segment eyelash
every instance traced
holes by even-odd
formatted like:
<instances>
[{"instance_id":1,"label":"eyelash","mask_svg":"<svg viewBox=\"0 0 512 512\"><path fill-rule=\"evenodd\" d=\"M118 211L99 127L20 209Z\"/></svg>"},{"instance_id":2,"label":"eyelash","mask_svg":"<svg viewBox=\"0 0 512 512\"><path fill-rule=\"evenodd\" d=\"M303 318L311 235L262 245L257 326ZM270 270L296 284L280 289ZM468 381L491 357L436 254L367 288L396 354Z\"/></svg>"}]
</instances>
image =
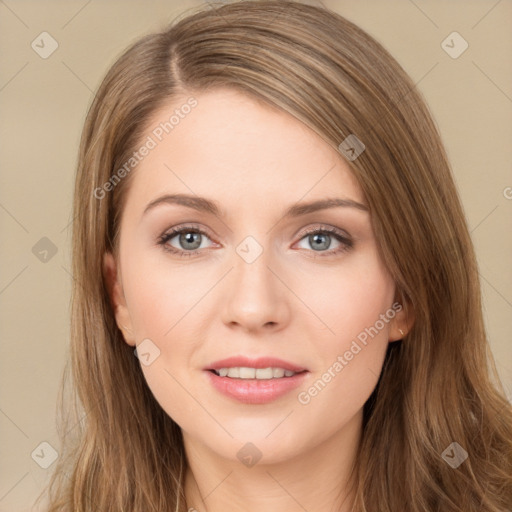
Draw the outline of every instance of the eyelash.
<instances>
[{"instance_id":1,"label":"eyelash","mask_svg":"<svg viewBox=\"0 0 512 512\"><path fill-rule=\"evenodd\" d=\"M191 251L185 251L177 249L167 244L169 240L182 233L197 233L211 238L206 232L197 226L190 225L172 229L171 231L165 233L158 238L158 243L165 251L181 257L193 257L203 250L198 249ZM306 230L302 235L301 240L309 235L319 233L333 235L341 244L339 248L333 250L321 251L316 255L311 257L325 257L334 255L348 251L353 248L353 241L342 234L342 232L335 228L322 226L321 228L314 228ZM319 251L310 251L314 253Z\"/></svg>"}]
</instances>

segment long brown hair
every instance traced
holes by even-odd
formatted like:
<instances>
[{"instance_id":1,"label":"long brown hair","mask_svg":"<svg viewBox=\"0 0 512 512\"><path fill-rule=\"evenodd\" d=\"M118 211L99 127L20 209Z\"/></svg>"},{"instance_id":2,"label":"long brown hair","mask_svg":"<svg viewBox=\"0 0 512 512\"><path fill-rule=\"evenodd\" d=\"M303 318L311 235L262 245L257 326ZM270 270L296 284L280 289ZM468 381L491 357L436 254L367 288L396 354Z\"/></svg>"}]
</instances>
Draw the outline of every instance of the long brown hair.
<instances>
[{"instance_id":1,"label":"long brown hair","mask_svg":"<svg viewBox=\"0 0 512 512\"><path fill-rule=\"evenodd\" d=\"M286 0L256 0L227 4L214 10L206 7L181 18L164 31L143 37L125 51L108 71L88 111L80 147L74 199L70 387L73 405L61 404L61 453L48 490L51 512L95 512L186 511L182 480L187 465L179 426L161 409L147 386L138 361L116 325L102 270L102 256L107 250L116 253L119 219L135 168L101 195L94 192L105 185L136 149L154 111L178 95L190 95L216 87L230 87L297 117L336 149L351 134L363 142L366 150L355 159L346 159L366 197L380 254L394 278L405 308L415 312L414 326L403 340L390 344L379 382L364 408L363 434L357 457L355 507L358 512L431 512L502 512L512 508L512 411L495 368L484 328L478 271L472 242L441 138L421 94L395 59L375 40L347 19L325 8ZM455 468L448 459L463 448L469 456Z\"/></svg>"}]
</instances>

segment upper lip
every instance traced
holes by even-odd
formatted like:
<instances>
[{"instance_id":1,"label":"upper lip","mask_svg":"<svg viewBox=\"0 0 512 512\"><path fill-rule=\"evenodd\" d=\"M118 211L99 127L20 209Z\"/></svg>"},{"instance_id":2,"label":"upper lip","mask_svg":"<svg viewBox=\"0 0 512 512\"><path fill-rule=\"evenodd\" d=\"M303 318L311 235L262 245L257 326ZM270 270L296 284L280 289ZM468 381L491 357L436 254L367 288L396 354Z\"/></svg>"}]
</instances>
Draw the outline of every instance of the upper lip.
<instances>
[{"instance_id":1,"label":"upper lip","mask_svg":"<svg viewBox=\"0 0 512 512\"><path fill-rule=\"evenodd\" d=\"M293 371L297 373L306 370L306 369L300 366L283 360L278 358L270 357L262 357L253 359L243 356L235 356L220 360L219 360L204 369L207 370L218 370L222 368L241 367L246 367L260 369L269 367L278 368L284 368L282 369Z\"/></svg>"}]
</instances>

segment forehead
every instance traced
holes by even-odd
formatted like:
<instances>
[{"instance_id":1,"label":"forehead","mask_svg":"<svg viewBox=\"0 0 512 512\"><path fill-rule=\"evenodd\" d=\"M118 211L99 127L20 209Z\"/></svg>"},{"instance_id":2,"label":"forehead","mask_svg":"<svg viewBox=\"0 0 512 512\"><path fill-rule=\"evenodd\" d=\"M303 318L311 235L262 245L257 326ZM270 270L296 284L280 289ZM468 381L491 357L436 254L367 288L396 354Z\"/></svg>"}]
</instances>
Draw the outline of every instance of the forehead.
<instances>
[{"instance_id":1,"label":"forehead","mask_svg":"<svg viewBox=\"0 0 512 512\"><path fill-rule=\"evenodd\" d=\"M217 198L228 206L231 201L236 208L254 208L253 199L258 198L260 205L275 208L281 204L282 208L297 201L337 196L349 198L364 203L363 194L349 166L342 156L311 129L291 115L232 89L217 89L212 91L177 97L154 113L142 138L143 142L151 140L151 148L135 168L128 200L140 209L158 194L179 192ZM184 108L193 95L196 106Z\"/></svg>"}]
</instances>

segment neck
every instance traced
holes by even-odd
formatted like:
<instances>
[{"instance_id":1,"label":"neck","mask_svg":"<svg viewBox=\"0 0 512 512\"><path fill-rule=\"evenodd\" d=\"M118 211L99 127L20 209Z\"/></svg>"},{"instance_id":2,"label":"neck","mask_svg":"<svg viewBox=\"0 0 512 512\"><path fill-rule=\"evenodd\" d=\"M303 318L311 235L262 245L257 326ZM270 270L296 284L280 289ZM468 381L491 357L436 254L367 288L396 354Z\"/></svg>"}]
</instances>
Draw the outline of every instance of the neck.
<instances>
[{"instance_id":1,"label":"neck","mask_svg":"<svg viewBox=\"0 0 512 512\"><path fill-rule=\"evenodd\" d=\"M328 511L347 512L352 511L353 495L350 489L350 478L360 440L362 417L362 410L340 431L307 451L297 453L294 457L271 464L258 463L251 467L246 467L237 460L227 459L214 452L204 445L184 434L184 441L188 464L185 479L185 494L187 502L187 509L191 512L224 512L228 510L235 512L295 512L301 510L312 512Z\"/></svg>"}]
</instances>

